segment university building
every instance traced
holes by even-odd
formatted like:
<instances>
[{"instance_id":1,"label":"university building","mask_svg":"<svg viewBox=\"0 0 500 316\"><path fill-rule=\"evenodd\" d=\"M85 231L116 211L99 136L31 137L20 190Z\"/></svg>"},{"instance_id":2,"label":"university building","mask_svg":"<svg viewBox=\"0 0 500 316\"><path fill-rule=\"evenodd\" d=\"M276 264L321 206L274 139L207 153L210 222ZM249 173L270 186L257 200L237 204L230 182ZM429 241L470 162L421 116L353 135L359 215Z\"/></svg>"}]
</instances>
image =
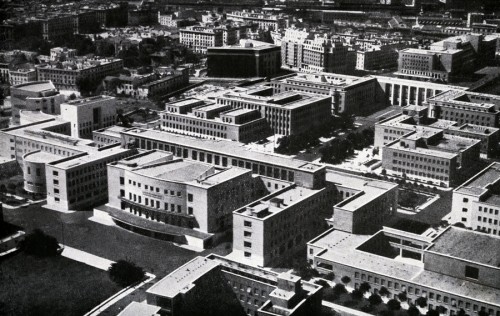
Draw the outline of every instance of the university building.
<instances>
[{"instance_id":1,"label":"university building","mask_svg":"<svg viewBox=\"0 0 500 316\"><path fill-rule=\"evenodd\" d=\"M500 198L498 189L500 188L500 164L495 162L467 181L458 187L453 192L453 196L451 214L451 221L454 223L461 223L467 227L476 230L495 236L500 236L500 217L499 213L500 207Z\"/></svg>"},{"instance_id":2,"label":"university building","mask_svg":"<svg viewBox=\"0 0 500 316\"><path fill-rule=\"evenodd\" d=\"M161 129L165 131L213 139L226 139L246 143L262 139L270 135L271 131L266 120L262 118L259 111L246 109L234 109L227 105L210 103L196 99L191 98L166 104L166 110L160 113L161 123Z\"/></svg>"}]
</instances>

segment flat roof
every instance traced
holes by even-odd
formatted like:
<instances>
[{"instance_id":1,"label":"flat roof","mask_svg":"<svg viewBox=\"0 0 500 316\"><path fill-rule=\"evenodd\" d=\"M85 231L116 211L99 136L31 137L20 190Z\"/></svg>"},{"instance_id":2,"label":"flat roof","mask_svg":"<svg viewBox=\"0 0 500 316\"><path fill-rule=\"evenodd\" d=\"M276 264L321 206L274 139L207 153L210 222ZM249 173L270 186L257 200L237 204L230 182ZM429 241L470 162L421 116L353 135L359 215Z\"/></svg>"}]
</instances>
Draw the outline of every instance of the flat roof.
<instances>
[{"instance_id":1,"label":"flat roof","mask_svg":"<svg viewBox=\"0 0 500 316\"><path fill-rule=\"evenodd\" d=\"M33 82L24 83L13 86L12 87L12 88L26 90L26 91L35 92L41 92L49 90L55 90L55 87L51 81L35 81Z\"/></svg>"},{"instance_id":2,"label":"flat roof","mask_svg":"<svg viewBox=\"0 0 500 316\"><path fill-rule=\"evenodd\" d=\"M156 283L145 292L160 296L172 298L179 294L187 292L194 287L193 283L210 271L218 267L220 263L203 257L196 257L180 267Z\"/></svg>"},{"instance_id":3,"label":"flat roof","mask_svg":"<svg viewBox=\"0 0 500 316\"><path fill-rule=\"evenodd\" d=\"M250 109L246 109L241 108L237 109L234 109L227 111L223 113L222 114L226 116L232 116L234 117L242 115L249 113L255 112L257 110Z\"/></svg>"},{"instance_id":4,"label":"flat roof","mask_svg":"<svg viewBox=\"0 0 500 316\"><path fill-rule=\"evenodd\" d=\"M98 95L100 96L96 96L70 101L64 102L67 104L77 106L82 106L100 101L111 100L115 100L115 98L111 96L103 95Z\"/></svg>"},{"instance_id":5,"label":"flat roof","mask_svg":"<svg viewBox=\"0 0 500 316\"><path fill-rule=\"evenodd\" d=\"M360 77L338 74L322 73L318 74L300 73L295 76L279 80L279 81L287 83L296 81L299 82L311 82L317 84L322 84L326 86L345 87L362 83L369 81L374 79L371 77Z\"/></svg>"},{"instance_id":6,"label":"flat roof","mask_svg":"<svg viewBox=\"0 0 500 316\"><path fill-rule=\"evenodd\" d=\"M253 161L258 161L267 164L272 164L285 167L290 169L315 171L327 168L322 165L318 165L301 160L296 159L292 159L288 157L252 150L240 143L224 140L215 140L203 139L161 131L147 129L133 128L122 132L124 134L133 137L141 137L163 142L173 143L177 145L201 149L241 159L245 159Z\"/></svg>"},{"instance_id":7,"label":"flat roof","mask_svg":"<svg viewBox=\"0 0 500 316\"><path fill-rule=\"evenodd\" d=\"M152 316L157 314L161 309L160 307L154 305L150 305L146 303L141 303L133 301L120 312L117 316Z\"/></svg>"},{"instance_id":8,"label":"flat roof","mask_svg":"<svg viewBox=\"0 0 500 316\"><path fill-rule=\"evenodd\" d=\"M426 250L428 251L452 257L498 268L500 268L500 238L493 235L474 231L452 226L447 229L433 241L433 244Z\"/></svg>"},{"instance_id":9,"label":"flat roof","mask_svg":"<svg viewBox=\"0 0 500 316\"><path fill-rule=\"evenodd\" d=\"M48 152L42 151L37 151L33 152L30 152L26 154L25 153L24 160L28 162L39 163L49 163L60 159L64 156L60 155L56 155Z\"/></svg>"},{"instance_id":10,"label":"flat roof","mask_svg":"<svg viewBox=\"0 0 500 316\"><path fill-rule=\"evenodd\" d=\"M240 93L233 91L228 92L218 97L232 99L275 107L291 109L295 109L326 99L330 101L331 96L322 96L311 93L298 92L294 91L288 91L275 94L271 96L259 96L251 93L263 89L261 88L256 88L258 89L253 89ZM267 87L265 88L269 89L271 88Z\"/></svg>"},{"instance_id":11,"label":"flat roof","mask_svg":"<svg viewBox=\"0 0 500 316\"><path fill-rule=\"evenodd\" d=\"M116 155L130 151L130 149L122 148L119 146L115 146L109 148L93 151L83 156L68 160L55 164L58 168L67 169L71 168L104 158Z\"/></svg>"},{"instance_id":12,"label":"flat roof","mask_svg":"<svg viewBox=\"0 0 500 316\"><path fill-rule=\"evenodd\" d=\"M212 165L205 164L192 161L180 160L172 160L156 166L134 170L135 173L162 180L181 182L190 182L196 180L214 168Z\"/></svg>"}]
</instances>

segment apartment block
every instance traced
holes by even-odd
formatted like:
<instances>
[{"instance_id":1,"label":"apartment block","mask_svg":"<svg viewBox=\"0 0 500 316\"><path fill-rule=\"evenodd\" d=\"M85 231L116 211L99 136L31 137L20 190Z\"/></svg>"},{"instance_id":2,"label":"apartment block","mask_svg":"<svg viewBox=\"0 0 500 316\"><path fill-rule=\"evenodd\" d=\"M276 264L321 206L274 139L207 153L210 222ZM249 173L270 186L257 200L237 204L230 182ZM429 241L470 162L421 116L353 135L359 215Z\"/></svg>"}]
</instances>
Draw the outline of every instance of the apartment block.
<instances>
[{"instance_id":1,"label":"apartment block","mask_svg":"<svg viewBox=\"0 0 500 316\"><path fill-rule=\"evenodd\" d=\"M273 93L281 93L289 91L293 91L309 93L321 96L331 96L331 108L332 114L337 113L342 113L357 114L373 112L379 106L384 104L377 93L378 85L375 78L365 77L359 77L335 74L321 73L323 74L312 74L300 73L295 76L279 80L271 81L269 85L273 88Z\"/></svg>"},{"instance_id":2,"label":"apartment block","mask_svg":"<svg viewBox=\"0 0 500 316\"><path fill-rule=\"evenodd\" d=\"M265 183L278 183L272 179L263 179L252 175L251 171L237 167L217 167L207 163L182 159L174 159L172 154L159 150L149 150L109 165L108 172L109 202L101 209L110 215L118 225L136 231L148 231L150 236L192 245L201 248L209 247L213 243L212 236L217 233L225 231L232 226L232 212L242 206L275 189L270 184L267 190ZM291 184L284 181L279 186Z\"/></svg>"},{"instance_id":3,"label":"apartment block","mask_svg":"<svg viewBox=\"0 0 500 316\"><path fill-rule=\"evenodd\" d=\"M99 129L109 127L115 124L116 116L116 100L114 97L106 96L97 96L66 102L61 105L61 118L71 123L71 136L78 138L92 138L92 131Z\"/></svg>"},{"instance_id":4,"label":"apartment block","mask_svg":"<svg viewBox=\"0 0 500 316\"><path fill-rule=\"evenodd\" d=\"M36 81L34 82L24 83L19 85L11 86L10 91L11 95L9 100L12 108L12 116L11 121L12 125L20 125L20 110L39 111L49 114L60 114L60 104L64 102L65 98L64 95L60 94L59 92L51 81Z\"/></svg>"},{"instance_id":5,"label":"apartment block","mask_svg":"<svg viewBox=\"0 0 500 316\"><path fill-rule=\"evenodd\" d=\"M281 65L281 47L264 42L245 40L241 40L239 45L219 47L209 47L207 50L207 60L208 76L213 77L235 77L239 78L260 77L269 77L274 75L280 71ZM238 67L227 67L227 64L238 65Z\"/></svg>"},{"instance_id":6,"label":"apartment block","mask_svg":"<svg viewBox=\"0 0 500 316\"><path fill-rule=\"evenodd\" d=\"M326 123L331 115L331 98L328 96L320 96L309 93L302 93L291 91L273 94L273 87L261 87L241 92L231 91L223 95L216 98L217 104L227 105L233 108L240 108L260 111L261 114L266 120L275 134L285 135L300 134L310 130L311 126L320 126Z\"/></svg>"},{"instance_id":7,"label":"apartment block","mask_svg":"<svg viewBox=\"0 0 500 316\"><path fill-rule=\"evenodd\" d=\"M331 213L331 208L333 204L332 186L314 190L293 185L277 191L255 202L249 204L233 213L233 252L228 256L240 262L262 267L278 264L292 257L304 245L304 241L324 231L327 226L325 220Z\"/></svg>"},{"instance_id":8,"label":"apartment block","mask_svg":"<svg viewBox=\"0 0 500 316\"><path fill-rule=\"evenodd\" d=\"M479 160L480 149L481 145L479 140L472 139L451 135L445 135L443 131L427 130L416 131L406 134L394 141L387 143L382 150L382 166L389 175L405 178L409 180L415 180L445 187L454 186L459 180L459 176L463 177L474 171L475 162Z\"/></svg>"},{"instance_id":9,"label":"apartment block","mask_svg":"<svg viewBox=\"0 0 500 316\"><path fill-rule=\"evenodd\" d=\"M460 186L453 191L453 196L451 214L451 221L454 223L461 223L466 227L492 235L496 236L500 236L500 217L499 213L500 205L500 198L498 189L500 188L500 164L495 162L490 165Z\"/></svg>"},{"instance_id":10,"label":"apartment block","mask_svg":"<svg viewBox=\"0 0 500 316\"><path fill-rule=\"evenodd\" d=\"M207 102L192 98L165 104L166 111L160 113L161 121L161 129L168 132L184 134L200 137L214 139L226 139L246 143L262 139L270 135L271 131L267 122L261 115L259 111L246 109L234 109L227 105L217 104Z\"/></svg>"},{"instance_id":11,"label":"apartment block","mask_svg":"<svg viewBox=\"0 0 500 316\"><path fill-rule=\"evenodd\" d=\"M207 54L207 47L219 47L223 45L223 33L221 29L214 28L202 26L190 26L179 30L179 35L180 43L191 49L196 53Z\"/></svg>"},{"instance_id":12,"label":"apartment block","mask_svg":"<svg viewBox=\"0 0 500 316\"><path fill-rule=\"evenodd\" d=\"M462 311L470 315L476 315L481 311L493 316L500 316L500 283L500 272L498 258L500 258L500 238L482 233L451 226L439 233L433 233L431 228L420 232L409 232L387 227L373 235L359 235L332 229L312 240L308 244L308 260L320 272L326 274L332 272L338 277L347 276L351 278L353 287L357 288L366 281L371 287L371 293L378 293L383 286L390 292L388 297L393 298L405 291L410 305L423 297L429 310L438 310L443 315L456 315Z\"/></svg>"},{"instance_id":13,"label":"apartment block","mask_svg":"<svg viewBox=\"0 0 500 316\"><path fill-rule=\"evenodd\" d=\"M297 316L314 315L320 312L322 295L321 286L304 281L298 277L288 273L278 273L239 263L217 255L213 254L206 257L197 257L177 269L159 281L146 291L146 303L131 303L142 305L135 308L140 309L155 310L159 313L170 315L179 315L199 312L205 307L200 300L207 293L216 289L220 306L231 307L233 315L260 315L275 316L282 315ZM126 314L122 316L129 316L133 314ZM219 312L227 312L227 309Z\"/></svg>"},{"instance_id":14,"label":"apartment block","mask_svg":"<svg viewBox=\"0 0 500 316\"><path fill-rule=\"evenodd\" d=\"M87 79L91 81L99 81L110 75L114 75L123 69L123 60L119 59L101 58L93 57L95 58L79 57L80 58L56 64L51 63L38 66L36 66L37 72L37 77L39 81L51 81L58 89L77 90L77 80L82 79Z\"/></svg>"},{"instance_id":15,"label":"apartment block","mask_svg":"<svg viewBox=\"0 0 500 316\"><path fill-rule=\"evenodd\" d=\"M121 132L122 146L134 146L135 148L148 150L155 149L172 152L175 157L193 160L210 164L219 167L233 166L252 170L252 173L271 178L293 182L298 185L313 189L322 188L325 184L326 167L304 161L258 151L250 150L237 142L220 141L197 138L160 131L132 128Z\"/></svg>"}]
</instances>

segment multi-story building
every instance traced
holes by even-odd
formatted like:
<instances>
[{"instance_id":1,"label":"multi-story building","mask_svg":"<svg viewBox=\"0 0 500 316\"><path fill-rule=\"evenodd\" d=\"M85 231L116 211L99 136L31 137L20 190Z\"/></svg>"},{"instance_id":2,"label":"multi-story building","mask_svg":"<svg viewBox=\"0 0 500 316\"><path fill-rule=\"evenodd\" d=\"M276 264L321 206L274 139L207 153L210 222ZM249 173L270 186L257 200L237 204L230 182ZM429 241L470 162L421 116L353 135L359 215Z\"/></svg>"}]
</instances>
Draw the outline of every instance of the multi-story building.
<instances>
[{"instance_id":1,"label":"multi-story building","mask_svg":"<svg viewBox=\"0 0 500 316\"><path fill-rule=\"evenodd\" d=\"M274 265L290 258L303 246L304 242L324 231L327 226L325 220L331 213L334 198L332 192L333 187L329 186L316 190L300 187L294 184L277 191L255 202L249 204L233 213L233 252L229 255L236 261L263 267Z\"/></svg>"},{"instance_id":2,"label":"multi-story building","mask_svg":"<svg viewBox=\"0 0 500 316\"><path fill-rule=\"evenodd\" d=\"M12 86L35 81L37 80L37 74L36 70L32 68L30 69L22 69L21 67L21 69L9 71L9 79L10 83Z\"/></svg>"},{"instance_id":3,"label":"multi-story building","mask_svg":"<svg viewBox=\"0 0 500 316\"><path fill-rule=\"evenodd\" d=\"M78 50L65 47L55 47L50 49L50 60L53 61L65 61L69 59L73 59L77 57L77 51Z\"/></svg>"},{"instance_id":4,"label":"multi-story building","mask_svg":"<svg viewBox=\"0 0 500 316\"><path fill-rule=\"evenodd\" d=\"M264 117L275 134L286 135L299 134L307 132L311 127L325 125L331 115L331 97L327 96L320 96L308 93L301 93L290 91L273 94L273 87L260 87L252 90L248 90L242 93L232 91L216 98L217 104L229 105L233 108L242 108L260 111L262 117Z\"/></svg>"},{"instance_id":5,"label":"multi-story building","mask_svg":"<svg viewBox=\"0 0 500 316\"><path fill-rule=\"evenodd\" d=\"M405 292L408 304L414 304L418 299L420 304L424 303L426 309L437 310L443 315L456 315L464 312L471 315L476 315L481 311L491 316L500 315L500 271L499 267L500 249L500 238L456 227L451 226L439 234L428 228L421 232L409 232L386 227L374 235L360 235L333 229L308 242L308 261L321 273L326 274L332 272L339 278L347 275L352 281L352 285L356 288L366 281L371 287L371 293L378 293L383 287L390 292L389 297L395 297L400 293Z\"/></svg>"},{"instance_id":6,"label":"multi-story building","mask_svg":"<svg viewBox=\"0 0 500 316\"><path fill-rule=\"evenodd\" d=\"M37 66L37 76L38 80L43 81L51 80L57 88L61 89L76 90L78 81L78 80L101 81L105 76L118 74L123 68L123 60L119 59L101 58L90 58L82 57L77 59L55 64L48 64Z\"/></svg>"},{"instance_id":7,"label":"multi-story building","mask_svg":"<svg viewBox=\"0 0 500 316\"><path fill-rule=\"evenodd\" d=\"M159 97L168 94L184 87L189 84L189 69L185 68L178 68L170 74L148 82L138 86L136 90L137 92L135 97L141 99L145 99Z\"/></svg>"},{"instance_id":8,"label":"multi-story building","mask_svg":"<svg viewBox=\"0 0 500 316\"><path fill-rule=\"evenodd\" d=\"M20 110L40 111L49 114L60 114L60 105L65 99L64 95L61 95L54 85L49 81L38 81L36 82L31 82L18 85L12 86L10 90L11 92L10 101L12 109L12 116L11 123L14 125L20 125Z\"/></svg>"},{"instance_id":9,"label":"multi-story building","mask_svg":"<svg viewBox=\"0 0 500 316\"><path fill-rule=\"evenodd\" d=\"M116 100L114 97L106 96L97 96L71 101L61 104L61 118L71 123L71 136L78 138L92 138L92 132L95 130L108 127L115 124L116 110Z\"/></svg>"},{"instance_id":10,"label":"multi-story building","mask_svg":"<svg viewBox=\"0 0 500 316\"><path fill-rule=\"evenodd\" d=\"M121 143L121 132L128 128L121 126L116 125L108 128L103 128L92 132L92 138L99 148L100 147L106 146L117 143Z\"/></svg>"},{"instance_id":11,"label":"multi-story building","mask_svg":"<svg viewBox=\"0 0 500 316\"><path fill-rule=\"evenodd\" d=\"M8 83L9 81L9 64L7 63L0 63L0 83Z\"/></svg>"},{"instance_id":12,"label":"multi-story building","mask_svg":"<svg viewBox=\"0 0 500 316\"><path fill-rule=\"evenodd\" d=\"M159 131L136 128L121 131L122 146L133 146L137 148L146 150L157 149L172 152L176 157L208 163L220 167L233 166L252 170L253 173L272 178L289 181L308 188L322 188L325 183L326 167L304 161L258 151L250 150L238 143L227 141L218 141L196 138Z\"/></svg>"},{"instance_id":13,"label":"multi-story building","mask_svg":"<svg viewBox=\"0 0 500 316\"><path fill-rule=\"evenodd\" d=\"M70 14L54 14L52 15L48 15L40 19L42 30L42 36L44 40L52 41L67 37L72 35L74 30L73 25L74 16Z\"/></svg>"},{"instance_id":14,"label":"multi-story building","mask_svg":"<svg viewBox=\"0 0 500 316\"><path fill-rule=\"evenodd\" d=\"M278 31L276 30L287 28L289 24L288 18L283 15L274 15L263 13L259 13L244 11L234 11L226 14L226 18L231 20L236 21L246 22L258 25L260 29L265 30L271 30Z\"/></svg>"},{"instance_id":15,"label":"multi-story building","mask_svg":"<svg viewBox=\"0 0 500 316\"><path fill-rule=\"evenodd\" d=\"M500 97L495 95L471 92L467 91L454 90L441 93L427 100L425 104L429 109L429 117L440 119L457 121L460 125L465 123L492 127L499 127L500 101Z\"/></svg>"},{"instance_id":16,"label":"multi-story building","mask_svg":"<svg viewBox=\"0 0 500 316\"><path fill-rule=\"evenodd\" d=\"M500 217L499 213L500 207L500 198L498 192L500 185L500 164L495 162L461 185L453 191L453 196L451 212L451 222L456 223L461 223L466 227L496 236L500 236Z\"/></svg>"},{"instance_id":17,"label":"multi-story building","mask_svg":"<svg viewBox=\"0 0 500 316\"><path fill-rule=\"evenodd\" d=\"M398 66L398 59L399 55L397 50L403 45L396 44L394 45L383 45L376 47L364 50L358 50L356 53L356 69L361 70L370 70L389 69L394 68Z\"/></svg>"},{"instance_id":18,"label":"multi-story building","mask_svg":"<svg viewBox=\"0 0 500 316\"><path fill-rule=\"evenodd\" d=\"M132 310L138 310L169 315L178 315L199 314L205 312L224 314L229 312L233 315L259 315L274 316L285 315L294 316L317 315L321 310L322 287L318 285L301 280L301 278L289 273L279 273L262 269L239 263L217 255L212 254L206 257L197 257L175 270L148 289L146 293L146 302L140 303L135 302L128 306L130 313L123 312L122 316L138 315ZM203 302L209 292L217 292L217 302L211 301L208 306Z\"/></svg>"},{"instance_id":19,"label":"multi-story building","mask_svg":"<svg viewBox=\"0 0 500 316\"><path fill-rule=\"evenodd\" d=\"M445 135L441 129L437 131L428 129L424 129L405 134L396 140L388 143L382 149L382 166L389 175L405 178L409 180L415 180L445 187L453 186L463 177L475 170L475 162L479 160L479 157L481 145L479 140L472 139L451 135Z\"/></svg>"},{"instance_id":20,"label":"multi-story building","mask_svg":"<svg viewBox=\"0 0 500 316\"><path fill-rule=\"evenodd\" d=\"M219 47L223 45L223 34L222 29L220 29L202 26L190 26L179 30L179 35L180 43L191 49L196 53L207 54L207 47Z\"/></svg>"},{"instance_id":21,"label":"multi-story building","mask_svg":"<svg viewBox=\"0 0 500 316\"><path fill-rule=\"evenodd\" d=\"M488 155L496 149L500 135L498 128L469 124L467 123L459 124L455 121L430 119L427 118L427 107L421 106L423 113L420 117L415 115L399 114L390 117L380 121L375 124L375 147L381 148L385 145L396 140L409 133L416 131L423 131L436 132L443 131L445 134L458 136L478 140L481 142L481 153ZM405 113L408 107L404 108Z\"/></svg>"},{"instance_id":22,"label":"multi-story building","mask_svg":"<svg viewBox=\"0 0 500 316\"><path fill-rule=\"evenodd\" d=\"M235 141L246 143L262 139L270 135L271 131L267 122L261 115L259 111L246 109L233 109L227 105L209 103L195 99L187 99L166 104L166 110L160 114L161 120L161 129L165 131L213 139L229 139Z\"/></svg>"},{"instance_id":23,"label":"multi-story building","mask_svg":"<svg viewBox=\"0 0 500 316\"><path fill-rule=\"evenodd\" d=\"M375 78L365 77L358 77L334 74L323 73L321 74L299 74L295 76L279 80L271 81L269 85L273 87L274 93L280 93L291 90L299 92L305 92L323 96L327 95L331 96L331 107L332 113L340 113L359 114L372 112L379 107L385 104L377 92L378 86Z\"/></svg>"},{"instance_id":24,"label":"multi-story building","mask_svg":"<svg viewBox=\"0 0 500 316\"><path fill-rule=\"evenodd\" d=\"M348 47L343 45L341 41L330 38L327 34L316 34L294 29L287 29L284 36L281 41L282 66L288 69L307 72L317 72L346 73L352 70L348 68L348 60L349 56L348 51Z\"/></svg>"},{"instance_id":25,"label":"multi-story building","mask_svg":"<svg viewBox=\"0 0 500 316\"><path fill-rule=\"evenodd\" d=\"M120 226L134 230L147 231L156 238L167 239L203 248L210 246L213 241L212 236L216 233L225 231L232 226L232 212L242 206L275 189L271 185L267 188L266 183L280 183L279 187L290 184L289 182L253 176L251 171L237 167L216 167L211 164L181 159L174 159L171 153L158 150L149 150L108 166L109 202L101 209L110 215Z\"/></svg>"},{"instance_id":26,"label":"multi-story building","mask_svg":"<svg viewBox=\"0 0 500 316\"><path fill-rule=\"evenodd\" d=\"M281 47L264 42L245 40L241 40L239 45L219 47L209 47L207 50L207 66L208 76L213 77L240 77L244 78L255 77L269 77L279 73L281 66ZM227 67L228 64L239 65L236 67Z\"/></svg>"}]
</instances>

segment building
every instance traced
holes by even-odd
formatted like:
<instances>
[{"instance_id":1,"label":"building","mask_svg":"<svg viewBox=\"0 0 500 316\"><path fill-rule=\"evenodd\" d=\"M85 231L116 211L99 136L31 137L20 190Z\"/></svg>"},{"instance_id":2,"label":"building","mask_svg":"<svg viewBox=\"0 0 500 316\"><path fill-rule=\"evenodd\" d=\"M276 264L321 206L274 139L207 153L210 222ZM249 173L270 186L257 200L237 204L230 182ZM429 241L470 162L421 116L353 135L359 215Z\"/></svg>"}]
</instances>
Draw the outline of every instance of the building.
<instances>
[{"instance_id":1,"label":"building","mask_svg":"<svg viewBox=\"0 0 500 316\"><path fill-rule=\"evenodd\" d=\"M359 77L335 74L322 73L320 74L310 74L302 73L295 76L283 79L271 81L269 85L273 88L274 93L282 93L290 90L324 96L325 95L331 96L331 108L332 114L339 113L359 114L372 112L376 109L385 104L382 100L381 96L377 93L378 87L376 79L368 77Z\"/></svg>"},{"instance_id":2,"label":"building","mask_svg":"<svg viewBox=\"0 0 500 316\"><path fill-rule=\"evenodd\" d=\"M44 40L51 41L59 40L67 37L72 35L74 30L72 26L73 26L74 22L73 23L74 17L70 14L52 14L40 19L42 30L42 36Z\"/></svg>"},{"instance_id":3,"label":"building","mask_svg":"<svg viewBox=\"0 0 500 316\"><path fill-rule=\"evenodd\" d=\"M369 49L356 51L356 69L368 71L372 70L387 69L396 68L398 65L398 61L399 55L397 50L403 45L397 44L393 45L383 45Z\"/></svg>"},{"instance_id":4,"label":"building","mask_svg":"<svg viewBox=\"0 0 500 316\"><path fill-rule=\"evenodd\" d=\"M500 163L493 163L458 187L453 192L453 196L451 214L451 222L456 223L461 223L466 227L492 235L500 236L500 217L499 213L500 205L500 201L498 193L498 189L500 185Z\"/></svg>"},{"instance_id":5,"label":"building","mask_svg":"<svg viewBox=\"0 0 500 316\"><path fill-rule=\"evenodd\" d=\"M8 83L9 81L9 64L7 63L0 63L0 83Z\"/></svg>"},{"instance_id":6,"label":"building","mask_svg":"<svg viewBox=\"0 0 500 316\"><path fill-rule=\"evenodd\" d=\"M294 29L286 29L285 34L281 41L281 45L282 67L296 71L311 72L347 73L352 70L348 68L349 62L349 58L348 47L343 45L341 41L331 38L326 34L316 34L311 32Z\"/></svg>"},{"instance_id":7,"label":"building","mask_svg":"<svg viewBox=\"0 0 500 316\"><path fill-rule=\"evenodd\" d=\"M106 96L97 96L66 102L61 105L61 118L71 123L71 133L72 137L81 138L92 138L92 131L99 129L109 127L115 124L116 110L116 100L114 97Z\"/></svg>"},{"instance_id":8,"label":"building","mask_svg":"<svg viewBox=\"0 0 500 316\"><path fill-rule=\"evenodd\" d=\"M219 47L209 47L207 50L207 75L211 77L234 77L238 78L261 77L269 77L273 76L279 72L281 67L281 48L278 46L262 42L246 40L241 40L239 45ZM228 64L237 65L237 67L227 67Z\"/></svg>"},{"instance_id":9,"label":"building","mask_svg":"<svg viewBox=\"0 0 500 316\"><path fill-rule=\"evenodd\" d=\"M191 49L196 53L207 54L207 47L219 47L223 45L223 33L221 29L214 28L202 26L190 26L179 30L179 39L181 44Z\"/></svg>"},{"instance_id":10,"label":"building","mask_svg":"<svg viewBox=\"0 0 500 316\"><path fill-rule=\"evenodd\" d=\"M293 185L279 190L257 201L251 203L233 213L233 251L229 256L237 261L261 267L274 265L290 259L303 247L304 242L324 231L327 226L325 220L330 215L333 202L332 185L316 190L300 187Z\"/></svg>"},{"instance_id":11,"label":"building","mask_svg":"<svg viewBox=\"0 0 500 316\"><path fill-rule=\"evenodd\" d=\"M479 160L479 157L481 145L479 140L444 134L443 130L436 130L425 129L414 131L406 134L395 140L386 144L382 149L382 166L386 171L388 175L400 177L410 180L414 180L444 187L455 186L461 179L475 170L475 162Z\"/></svg>"},{"instance_id":12,"label":"building","mask_svg":"<svg viewBox=\"0 0 500 316\"><path fill-rule=\"evenodd\" d=\"M159 313L169 315L197 315L208 309L215 314L221 314L229 312L233 315L247 315L274 316L283 315L296 316L315 315L319 313L321 309L322 287L302 280L298 277L288 273L278 273L239 263L217 255L212 254L206 257L197 257L177 269L159 281L146 291L146 302L133 304L142 304L141 309L154 310L154 307L159 307ZM217 300L207 299L207 293L217 293ZM130 316L139 314L126 314Z\"/></svg>"},{"instance_id":13,"label":"building","mask_svg":"<svg viewBox=\"0 0 500 316\"><path fill-rule=\"evenodd\" d=\"M99 129L92 132L92 136L94 143L96 143L98 147L102 147L117 143L121 143L121 136L120 132L126 129L126 127L116 125L106 128Z\"/></svg>"},{"instance_id":14,"label":"building","mask_svg":"<svg viewBox=\"0 0 500 316\"><path fill-rule=\"evenodd\" d=\"M212 237L217 233L223 232L232 226L232 211L276 189L272 186L265 183L279 183L279 187L289 185L289 182L253 176L251 171L237 167L223 167L197 161L174 158L172 154L159 150L149 150L108 166L109 201L101 210L109 214L118 225L136 231L146 232L152 237L169 240L202 248L210 247L214 241Z\"/></svg>"},{"instance_id":15,"label":"building","mask_svg":"<svg viewBox=\"0 0 500 316\"><path fill-rule=\"evenodd\" d=\"M50 49L50 60L53 61L64 61L69 59L73 59L77 57L77 51L78 50L65 47L55 47Z\"/></svg>"},{"instance_id":16,"label":"building","mask_svg":"<svg viewBox=\"0 0 500 316\"><path fill-rule=\"evenodd\" d=\"M339 278L347 275L356 289L364 282L370 284L372 293L378 293L383 286L390 292L389 297L395 297L402 292L406 292L408 304L414 304L417 299L425 302L427 310L439 310L442 315L456 315L462 311L473 315L482 311L489 315L500 315L500 275L499 263L500 253L500 239L486 234L451 226L439 234L430 229L417 232L409 232L387 227L373 235L359 235L333 229L308 242L308 259L319 272L326 274L332 272Z\"/></svg>"},{"instance_id":17,"label":"building","mask_svg":"<svg viewBox=\"0 0 500 316\"><path fill-rule=\"evenodd\" d=\"M189 69L185 68L178 68L168 74L161 76L157 79L143 84L137 87L135 97L141 99L149 99L154 98L161 97L168 94L185 87L189 84Z\"/></svg>"},{"instance_id":18,"label":"building","mask_svg":"<svg viewBox=\"0 0 500 316\"><path fill-rule=\"evenodd\" d=\"M10 70L9 73L9 79L10 83L12 86L30 82L37 81L37 73L35 69L31 68L30 69L26 69Z\"/></svg>"},{"instance_id":19,"label":"building","mask_svg":"<svg viewBox=\"0 0 500 316\"><path fill-rule=\"evenodd\" d=\"M227 105L233 108L240 108L260 111L261 115L268 123L275 134L285 135L300 134L304 133L310 130L312 126L321 126L327 123L331 115L331 97L327 96L320 96L309 93L301 93L290 91L273 94L273 87L259 87L242 93L231 91L223 95L216 98L217 104Z\"/></svg>"},{"instance_id":20,"label":"building","mask_svg":"<svg viewBox=\"0 0 500 316\"><path fill-rule=\"evenodd\" d=\"M435 132L442 131L448 135L454 135L481 141L481 153L489 155L496 149L500 133L498 128L469 124L468 123L460 124L454 121L435 119L429 119L427 116L428 108L424 106L416 107L422 109L421 117L413 114L410 109L411 105L403 109L403 114L398 114L382 120L375 124L375 139L374 146L381 148L388 143L401 138L402 136L415 131L424 131Z\"/></svg>"},{"instance_id":21,"label":"building","mask_svg":"<svg viewBox=\"0 0 500 316\"><path fill-rule=\"evenodd\" d=\"M267 122L261 115L259 111L246 109L233 109L227 105L209 103L195 99L186 99L180 101L167 103L164 112L160 113L161 121L161 129L168 132L184 134L200 137L215 139L226 139L246 143L260 140L270 135L271 131Z\"/></svg>"},{"instance_id":22,"label":"building","mask_svg":"<svg viewBox=\"0 0 500 316\"><path fill-rule=\"evenodd\" d=\"M298 185L310 188L322 188L325 184L326 167L304 161L262 152L250 150L235 142L210 140L197 138L154 130L131 128L121 132L122 146L134 146L135 148L148 150L155 149L169 151L176 157L198 161L211 164L217 167L224 167L233 166L252 170L252 173L257 174L271 178L294 182Z\"/></svg>"},{"instance_id":23,"label":"building","mask_svg":"<svg viewBox=\"0 0 500 316\"><path fill-rule=\"evenodd\" d=\"M234 11L226 14L226 18L229 20L245 22L253 24L257 24L261 30L268 30L275 31L289 27L289 21L287 17L281 14L277 15L263 13L249 12L244 10L242 11Z\"/></svg>"},{"instance_id":24,"label":"building","mask_svg":"<svg viewBox=\"0 0 500 316\"><path fill-rule=\"evenodd\" d=\"M20 125L20 110L39 111L49 114L60 114L60 104L64 102L65 98L63 94L62 96L51 81L36 81L13 86L10 88L11 94L10 100L12 109L12 116L11 123L14 125Z\"/></svg>"},{"instance_id":25,"label":"building","mask_svg":"<svg viewBox=\"0 0 500 316\"><path fill-rule=\"evenodd\" d=\"M39 81L46 81L50 80L58 89L77 90L79 81L86 80L90 82L99 82L107 76L118 74L123 68L123 60L119 59L105 58L92 58L83 57L61 63L47 64L36 66L37 72L37 77Z\"/></svg>"}]
</instances>

